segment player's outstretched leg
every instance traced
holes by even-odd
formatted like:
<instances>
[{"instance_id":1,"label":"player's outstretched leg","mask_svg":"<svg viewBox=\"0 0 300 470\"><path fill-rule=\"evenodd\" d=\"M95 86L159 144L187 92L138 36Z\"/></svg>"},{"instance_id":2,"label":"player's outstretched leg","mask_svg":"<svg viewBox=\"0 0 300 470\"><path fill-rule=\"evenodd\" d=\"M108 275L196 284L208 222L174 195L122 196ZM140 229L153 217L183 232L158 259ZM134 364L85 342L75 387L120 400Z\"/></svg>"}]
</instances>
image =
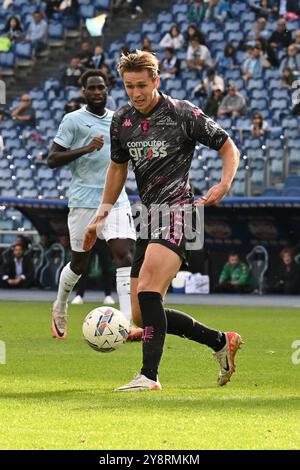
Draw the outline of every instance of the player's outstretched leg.
<instances>
[{"instance_id":1,"label":"player's outstretched leg","mask_svg":"<svg viewBox=\"0 0 300 470\"><path fill-rule=\"evenodd\" d=\"M218 384L222 386L229 382L232 375L235 371L235 355L243 342L241 337L238 333L230 332L225 333L210 328L200 323L188 315L182 312L167 308L165 309L167 320L167 333L183 337L206 345L214 350L214 356L219 364L220 368L218 379Z\"/></svg>"}]
</instances>

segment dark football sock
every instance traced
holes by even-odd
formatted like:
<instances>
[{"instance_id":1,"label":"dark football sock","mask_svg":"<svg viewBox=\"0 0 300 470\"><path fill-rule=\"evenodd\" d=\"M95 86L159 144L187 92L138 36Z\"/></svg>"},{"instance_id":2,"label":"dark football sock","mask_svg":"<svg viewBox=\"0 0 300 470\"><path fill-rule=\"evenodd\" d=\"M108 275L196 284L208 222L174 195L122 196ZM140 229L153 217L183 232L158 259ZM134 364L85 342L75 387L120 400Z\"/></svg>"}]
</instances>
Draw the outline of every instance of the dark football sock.
<instances>
[{"instance_id":1,"label":"dark football sock","mask_svg":"<svg viewBox=\"0 0 300 470\"><path fill-rule=\"evenodd\" d=\"M163 351L163 347L165 339L167 326L165 311L164 310L160 293L156 292L139 292L138 297L142 316L144 332L143 339L143 364L141 374L145 375L148 378L155 381L157 380L158 368Z\"/></svg>"},{"instance_id":2,"label":"dark football sock","mask_svg":"<svg viewBox=\"0 0 300 470\"><path fill-rule=\"evenodd\" d=\"M199 343L204 344L216 351L221 350L225 346L226 342L225 334L216 330L211 329L184 313L173 309L165 309L167 320L167 333L175 335L195 341Z\"/></svg>"}]
</instances>

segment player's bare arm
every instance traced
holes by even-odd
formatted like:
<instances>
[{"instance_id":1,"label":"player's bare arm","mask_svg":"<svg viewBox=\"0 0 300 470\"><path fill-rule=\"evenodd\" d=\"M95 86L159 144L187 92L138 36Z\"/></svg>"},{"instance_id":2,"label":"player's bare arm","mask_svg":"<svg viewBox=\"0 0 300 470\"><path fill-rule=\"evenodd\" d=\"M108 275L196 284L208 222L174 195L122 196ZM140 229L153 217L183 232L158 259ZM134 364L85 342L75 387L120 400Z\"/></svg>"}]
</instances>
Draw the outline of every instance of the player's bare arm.
<instances>
[{"instance_id":1,"label":"player's bare arm","mask_svg":"<svg viewBox=\"0 0 300 470\"><path fill-rule=\"evenodd\" d=\"M51 147L50 151L48 155L48 167L53 168L60 167L68 164L82 156L86 154L91 153L96 150L100 150L104 144L104 138L101 134L99 137L94 137L89 144L83 147L76 149L72 150L65 148L54 142Z\"/></svg>"},{"instance_id":2,"label":"player's bare arm","mask_svg":"<svg viewBox=\"0 0 300 470\"><path fill-rule=\"evenodd\" d=\"M221 182L217 185L213 186L201 199L197 204L207 206L211 205L216 204L222 200L229 190L231 186L232 182L237 170L239 163L240 152L239 151L234 143L231 138L228 138L219 151L223 161Z\"/></svg>"},{"instance_id":3,"label":"player's bare arm","mask_svg":"<svg viewBox=\"0 0 300 470\"><path fill-rule=\"evenodd\" d=\"M107 172L102 202L100 204L96 212L96 216L92 223L87 228L85 232L83 248L86 251L91 250L97 239L97 233L100 233L106 219L111 209L116 202L123 188L126 181L128 170L128 162L121 164L117 164L111 161Z\"/></svg>"}]
</instances>

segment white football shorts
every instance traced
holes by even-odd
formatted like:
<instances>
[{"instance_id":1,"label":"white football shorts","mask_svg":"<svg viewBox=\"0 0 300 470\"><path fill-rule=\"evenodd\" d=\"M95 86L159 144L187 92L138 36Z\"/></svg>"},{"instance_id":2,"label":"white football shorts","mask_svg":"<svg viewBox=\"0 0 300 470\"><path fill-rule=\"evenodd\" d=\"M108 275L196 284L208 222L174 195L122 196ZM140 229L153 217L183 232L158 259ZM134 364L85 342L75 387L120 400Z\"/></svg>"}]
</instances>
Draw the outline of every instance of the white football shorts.
<instances>
[{"instance_id":1,"label":"white football shorts","mask_svg":"<svg viewBox=\"0 0 300 470\"><path fill-rule=\"evenodd\" d=\"M113 208L107 218L102 233L102 238L106 241L113 239L129 239L136 240L136 234L130 204L119 207ZM91 223L94 218L96 213L96 209L82 208L70 208L68 216L68 225L70 237L71 250L78 252L84 252L83 247L84 233L87 226Z\"/></svg>"}]
</instances>

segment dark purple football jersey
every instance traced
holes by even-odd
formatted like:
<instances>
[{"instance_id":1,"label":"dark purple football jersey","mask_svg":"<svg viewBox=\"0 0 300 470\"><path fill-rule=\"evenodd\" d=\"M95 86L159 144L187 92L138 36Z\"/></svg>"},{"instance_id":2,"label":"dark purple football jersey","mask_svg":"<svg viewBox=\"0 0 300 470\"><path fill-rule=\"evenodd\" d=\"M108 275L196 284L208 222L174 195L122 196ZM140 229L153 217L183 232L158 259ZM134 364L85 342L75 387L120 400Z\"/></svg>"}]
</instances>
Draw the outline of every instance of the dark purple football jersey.
<instances>
[{"instance_id":1,"label":"dark purple football jersey","mask_svg":"<svg viewBox=\"0 0 300 470\"><path fill-rule=\"evenodd\" d=\"M220 149L229 136L220 126L198 108L188 101L177 100L162 94L160 100L147 116L142 114L129 104L124 106L115 112L111 125L111 159L116 163L124 163L130 160L135 173L137 185L142 203L148 208L153 204L181 205L193 202L193 195L190 188L188 175L195 148L197 142L216 150Z\"/></svg>"}]
</instances>

